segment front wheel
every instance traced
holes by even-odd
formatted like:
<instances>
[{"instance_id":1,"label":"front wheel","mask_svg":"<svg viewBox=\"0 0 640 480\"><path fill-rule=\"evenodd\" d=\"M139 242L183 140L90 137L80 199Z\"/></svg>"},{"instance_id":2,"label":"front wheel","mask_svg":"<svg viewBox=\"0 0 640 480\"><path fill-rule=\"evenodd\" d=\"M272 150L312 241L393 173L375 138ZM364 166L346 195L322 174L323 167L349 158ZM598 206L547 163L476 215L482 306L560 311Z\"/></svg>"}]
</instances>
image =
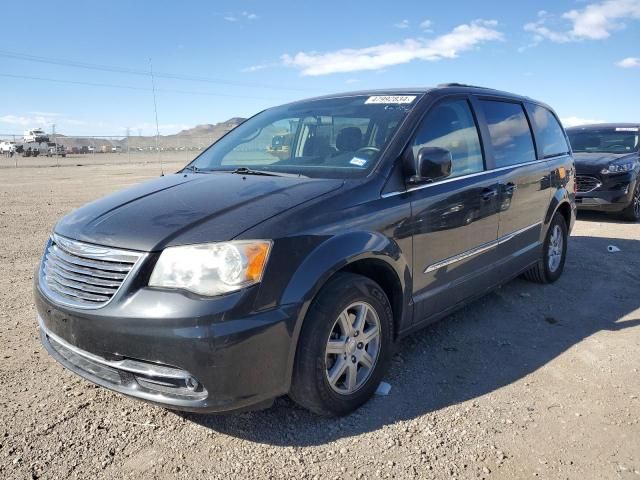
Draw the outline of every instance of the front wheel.
<instances>
[{"instance_id":1,"label":"front wheel","mask_svg":"<svg viewBox=\"0 0 640 480\"><path fill-rule=\"evenodd\" d=\"M348 414L364 403L373 395L387 368L392 344L393 318L389 301L379 285L367 277L350 273L339 273L331 279L314 300L305 319L298 344L290 396L298 404L320 415L337 416Z\"/></svg>"},{"instance_id":2,"label":"front wheel","mask_svg":"<svg viewBox=\"0 0 640 480\"><path fill-rule=\"evenodd\" d=\"M636 185L634 191L630 204L622 211L622 217L626 220L634 222L640 220L640 176L636 181Z\"/></svg>"},{"instance_id":3,"label":"front wheel","mask_svg":"<svg viewBox=\"0 0 640 480\"><path fill-rule=\"evenodd\" d=\"M553 218L549 226L543 245L542 255L540 260L524 274L525 278L531 281L539 283L554 283L562 274L566 258L568 238L568 231L565 219L560 213L556 213Z\"/></svg>"}]
</instances>

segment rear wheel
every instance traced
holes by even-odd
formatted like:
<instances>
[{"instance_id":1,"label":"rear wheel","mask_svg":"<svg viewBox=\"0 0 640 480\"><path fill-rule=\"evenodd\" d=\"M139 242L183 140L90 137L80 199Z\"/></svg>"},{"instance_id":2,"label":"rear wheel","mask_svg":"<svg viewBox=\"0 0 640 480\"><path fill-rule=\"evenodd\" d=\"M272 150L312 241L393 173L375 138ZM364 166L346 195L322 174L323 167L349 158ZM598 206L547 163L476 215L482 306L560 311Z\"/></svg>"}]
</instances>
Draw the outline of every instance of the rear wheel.
<instances>
[{"instance_id":1,"label":"rear wheel","mask_svg":"<svg viewBox=\"0 0 640 480\"><path fill-rule=\"evenodd\" d=\"M622 212L622 216L625 220L632 221L636 221L640 220L640 178L636 179L636 184L631 202Z\"/></svg>"},{"instance_id":2,"label":"rear wheel","mask_svg":"<svg viewBox=\"0 0 640 480\"><path fill-rule=\"evenodd\" d=\"M566 258L568 231L565 219L560 213L556 213L553 218L549 226L543 245L542 255L540 260L524 274L525 278L531 281L539 283L554 283L562 274Z\"/></svg>"},{"instance_id":3,"label":"rear wheel","mask_svg":"<svg viewBox=\"0 0 640 480\"><path fill-rule=\"evenodd\" d=\"M305 319L298 344L290 397L298 404L318 414L328 416L348 414L364 403L373 395L387 368L391 350L393 317L388 299L378 284L366 277L349 273L339 273L327 283L313 302Z\"/></svg>"}]
</instances>

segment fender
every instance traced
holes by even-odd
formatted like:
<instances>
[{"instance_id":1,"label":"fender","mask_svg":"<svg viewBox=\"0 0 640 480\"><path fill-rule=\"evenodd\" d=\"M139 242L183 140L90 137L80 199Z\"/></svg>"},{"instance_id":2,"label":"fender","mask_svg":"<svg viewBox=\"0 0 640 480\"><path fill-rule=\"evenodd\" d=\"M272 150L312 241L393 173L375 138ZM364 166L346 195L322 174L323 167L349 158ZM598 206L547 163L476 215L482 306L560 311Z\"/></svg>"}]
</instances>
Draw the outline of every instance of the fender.
<instances>
[{"instance_id":1,"label":"fender","mask_svg":"<svg viewBox=\"0 0 640 480\"><path fill-rule=\"evenodd\" d=\"M291 380L299 335L307 312L313 299L331 276L348 265L363 259L374 259L383 262L394 271L401 286L404 305L410 305L412 286L410 266L396 242L378 232L356 231L332 237L318 246L300 265L290 280L282 296L282 304L297 304L301 305L292 334L288 363L288 380ZM412 314L412 308L405 308L401 323L405 323Z\"/></svg>"},{"instance_id":2,"label":"fender","mask_svg":"<svg viewBox=\"0 0 640 480\"><path fill-rule=\"evenodd\" d=\"M574 225L576 214L576 209L574 199L573 201L574 194L569 192L564 186L555 190L553 197L551 199L545 215L540 234L541 235L540 240L543 241L547 233L551 220L562 204L568 204L571 210L570 220L567 226L569 234L570 233Z\"/></svg>"}]
</instances>

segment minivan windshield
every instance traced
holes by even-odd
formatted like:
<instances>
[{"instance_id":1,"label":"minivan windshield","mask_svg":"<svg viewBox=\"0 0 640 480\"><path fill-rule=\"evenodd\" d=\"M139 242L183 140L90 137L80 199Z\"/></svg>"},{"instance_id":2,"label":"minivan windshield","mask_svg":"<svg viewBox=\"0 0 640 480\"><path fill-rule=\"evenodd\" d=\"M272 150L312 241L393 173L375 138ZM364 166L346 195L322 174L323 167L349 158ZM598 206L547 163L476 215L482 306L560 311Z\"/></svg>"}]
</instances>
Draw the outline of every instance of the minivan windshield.
<instances>
[{"instance_id":1,"label":"minivan windshield","mask_svg":"<svg viewBox=\"0 0 640 480\"><path fill-rule=\"evenodd\" d=\"M247 120L199 155L186 169L197 172L234 171L238 173L254 173L289 174L325 178L351 178L365 176L373 168L382 152L407 114L418 102L419 94L405 95L361 95L305 101L269 109Z\"/></svg>"},{"instance_id":2,"label":"minivan windshield","mask_svg":"<svg viewBox=\"0 0 640 480\"><path fill-rule=\"evenodd\" d=\"M609 153L618 153L623 154L638 151L639 141L639 129L636 127L618 127L620 128L577 130L571 130L567 131L573 151L578 152Z\"/></svg>"}]
</instances>

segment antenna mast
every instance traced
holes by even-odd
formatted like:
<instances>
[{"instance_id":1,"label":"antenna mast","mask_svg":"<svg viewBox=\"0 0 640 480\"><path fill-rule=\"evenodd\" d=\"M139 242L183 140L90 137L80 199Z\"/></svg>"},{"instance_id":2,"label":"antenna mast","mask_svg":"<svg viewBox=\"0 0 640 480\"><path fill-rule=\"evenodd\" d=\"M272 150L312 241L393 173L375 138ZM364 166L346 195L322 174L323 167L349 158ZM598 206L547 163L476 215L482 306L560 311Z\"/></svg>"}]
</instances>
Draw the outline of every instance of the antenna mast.
<instances>
[{"instance_id":1,"label":"antenna mast","mask_svg":"<svg viewBox=\"0 0 640 480\"><path fill-rule=\"evenodd\" d=\"M150 67L150 72L152 84L152 88L154 105L155 118L156 126L156 150L160 161L161 171L161 176L164 176L164 173L162 157L160 153L159 146L159 127L158 118L156 97L155 86L155 81L153 71L152 59L149 57Z\"/></svg>"}]
</instances>

